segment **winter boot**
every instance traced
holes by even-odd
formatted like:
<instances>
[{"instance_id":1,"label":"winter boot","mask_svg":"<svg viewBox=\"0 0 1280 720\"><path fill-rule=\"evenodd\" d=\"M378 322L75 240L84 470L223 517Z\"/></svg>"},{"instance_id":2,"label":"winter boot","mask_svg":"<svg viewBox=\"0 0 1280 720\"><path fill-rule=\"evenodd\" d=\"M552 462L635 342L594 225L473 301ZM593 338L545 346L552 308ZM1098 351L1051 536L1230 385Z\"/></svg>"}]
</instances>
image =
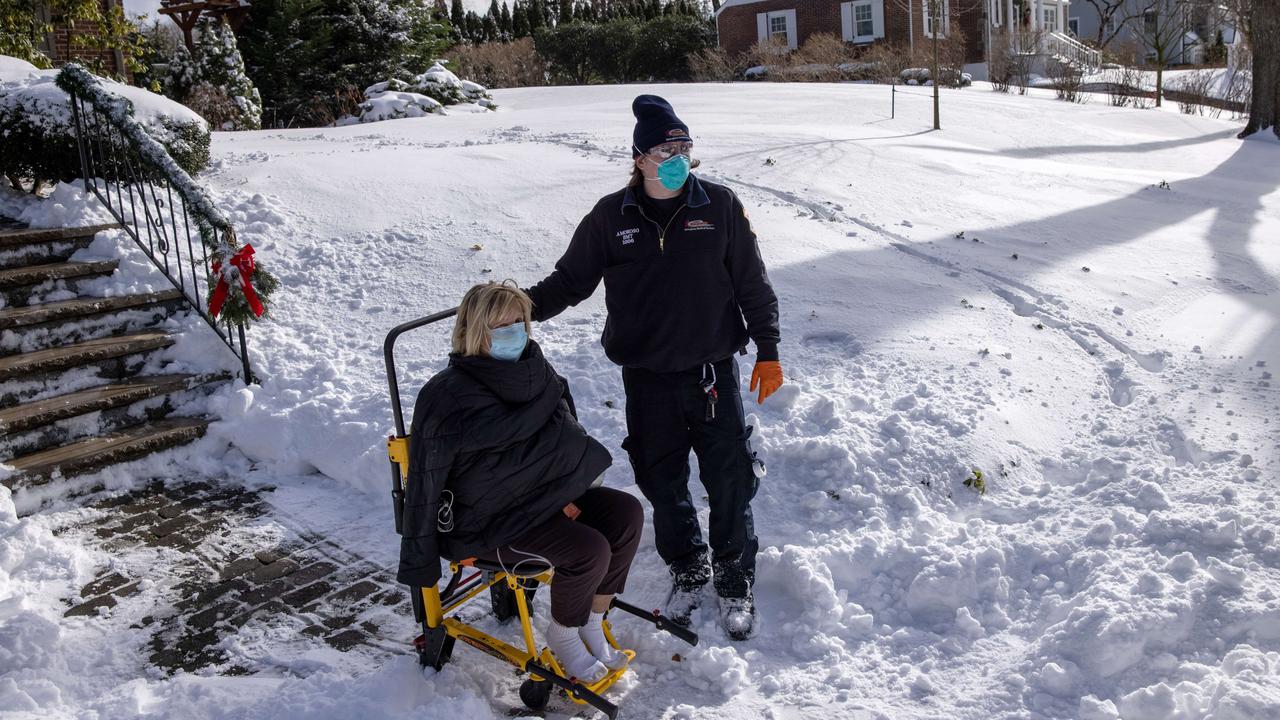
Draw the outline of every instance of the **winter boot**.
<instances>
[{"instance_id":1,"label":"winter boot","mask_svg":"<svg viewBox=\"0 0 1280 720\"><path fill-rule=\"evenodd\" d=\"M593 656L610 670L617 670L625 666L628 662L627 656L610 645L604 633L603 626L604 613L592 612L586 625L578 629L579 636Z\"/></svg>"},{"instance_id":2,"label":"winter boot","mask_svg":"<svg viewBox=\"0 0 1280 720\"><path fill-rule=\"evenodd\" d=\"M674 623L684 626L690 625L693 614L701 604L704 590L710 579L710 569L703 557L698 557L694 562L674 564L670 567L672 578L672 587L665 606L664 615Z\"/></svg>"},{"instance_id":3,"label":"winter boot","mask_svg":"<svg viewBox=\"0 0 1280 720\"><path fill-rule=\"evenodd\" d=\"M566 627L551 619L547 632L547 644L568 677L575 678L581 683L590 685L605 677L609 670L587 649L579 634L579 628Z\"/></svg>"},{"instance_id":4,"label":"winter boot","mask_svg":"<svg viewBox=\"0 0 1280 720\"><path fill-rule=\"evenodd\" d=\"M720 621L730 639L738 641L745 640L754 634L757 615L752 595L748 593L745 597L732 598L720 597L719 602Z\"/></svg>"}]
</instances>

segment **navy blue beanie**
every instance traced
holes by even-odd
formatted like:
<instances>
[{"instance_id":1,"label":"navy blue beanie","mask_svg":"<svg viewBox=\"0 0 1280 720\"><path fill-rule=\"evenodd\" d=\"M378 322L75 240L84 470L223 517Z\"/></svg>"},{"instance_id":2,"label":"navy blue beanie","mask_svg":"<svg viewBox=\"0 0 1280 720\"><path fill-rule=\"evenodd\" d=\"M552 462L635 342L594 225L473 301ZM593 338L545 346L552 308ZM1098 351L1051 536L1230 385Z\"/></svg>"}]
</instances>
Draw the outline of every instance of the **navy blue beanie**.
<instances>
[{"instance_id":1,"label":"navy blue beanie","mask_svg":"<svg viewBox=\"0 0 1280 720\"><path fill-rule=\"evenodd\" d=\"M637 121L633 133L633 156L637 156L660 144L673 141L692 142L687 126L679 120L671 106L665 99L655 95L640 95L635 98L632 109Z\"/></svg>"}]
</instances>

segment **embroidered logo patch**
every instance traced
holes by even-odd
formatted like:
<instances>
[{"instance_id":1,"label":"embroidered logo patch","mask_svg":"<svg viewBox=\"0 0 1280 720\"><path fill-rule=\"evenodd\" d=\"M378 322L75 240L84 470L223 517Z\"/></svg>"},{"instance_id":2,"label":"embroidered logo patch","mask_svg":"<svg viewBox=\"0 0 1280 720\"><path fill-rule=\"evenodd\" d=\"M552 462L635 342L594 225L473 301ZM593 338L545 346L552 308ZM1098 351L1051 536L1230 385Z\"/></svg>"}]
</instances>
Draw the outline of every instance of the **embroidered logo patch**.
<instances>
[{"instance_id":1,"label":"embroidered logo patch","mask_svg":"<svg viewBox=\"0 0 1280 720\"><path fill-rule=\"evenodd\" d=\"M616 236L621 239L621 244L625 246L633 244L635 240L635 236L640 232L640 228L629 228L621 230L616 233Z\"/></svg>"},{"instance_id":2,"label":"embroidered logo patch","mask_svg":"<svg viewBox=\"0 0 1280 720\"><path fill-rule=\"evenodd\" d=\"M715 230L715 225L704 220L698 219L687 220L684 226L685 231Z\"/></svg>"}]
</instances>

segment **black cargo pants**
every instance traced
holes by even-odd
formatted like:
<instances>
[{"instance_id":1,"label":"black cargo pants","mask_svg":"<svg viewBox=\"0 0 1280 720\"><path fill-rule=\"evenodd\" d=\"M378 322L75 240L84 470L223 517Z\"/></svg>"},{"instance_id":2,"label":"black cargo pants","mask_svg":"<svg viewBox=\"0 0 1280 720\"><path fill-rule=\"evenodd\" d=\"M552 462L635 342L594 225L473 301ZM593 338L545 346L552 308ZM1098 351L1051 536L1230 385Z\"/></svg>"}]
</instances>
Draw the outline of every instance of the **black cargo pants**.
<instances>
[{"instance_id":1,"label":"black cargo pants","mask_svg":"<svg viewBox=\"0 0 1280 720\"><path fill-rule=\"evenodd\" d=\"M658 373L636 368L623 368L628 436L622 445L630 457L638 487L652 505L655 541L659 553L675 575L706 573L707 551L688 486L690 476L689 451L695 452L710 508L710 541L715 588L720 597L746 597L753 583L758 542L754 532L750 502L758 488L740 391L740 376L735 356L714 363L674 373ZM708 416L708 397L702 386L713 374L718 397L713 418Z\"/></svg>"}]
</instances>

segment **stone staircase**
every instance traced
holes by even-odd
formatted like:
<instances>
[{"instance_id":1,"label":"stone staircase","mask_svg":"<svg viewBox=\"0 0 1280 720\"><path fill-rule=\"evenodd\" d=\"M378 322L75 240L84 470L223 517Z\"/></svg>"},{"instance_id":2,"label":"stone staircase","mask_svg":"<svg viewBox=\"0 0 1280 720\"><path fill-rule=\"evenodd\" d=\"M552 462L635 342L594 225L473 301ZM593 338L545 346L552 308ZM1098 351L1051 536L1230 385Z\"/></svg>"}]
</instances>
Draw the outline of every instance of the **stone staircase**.
<instances>
[{"instance_id":1,"label":"stone staircase","mask_svg":"<svg viewBox=\"0 0 1280 720\"><path fill-rule=\"evenodd\" d=\"M160 327L169 316L186 311L181 293L175 290L104 298L81 295L84 283L110 276L117 270L117 262L70 262L74 251L89 245L97 232L118 227L109 225L33 230L7 220L0 223L0 461L14 469L0 481L13 490L33 490L59 478L83 474L195 440L204 434L211 417L171 417L174 408L232 378L230 373L191 375L141 375L149 358L175 342L175 335Z\"/></svg>"}]
</instances>

